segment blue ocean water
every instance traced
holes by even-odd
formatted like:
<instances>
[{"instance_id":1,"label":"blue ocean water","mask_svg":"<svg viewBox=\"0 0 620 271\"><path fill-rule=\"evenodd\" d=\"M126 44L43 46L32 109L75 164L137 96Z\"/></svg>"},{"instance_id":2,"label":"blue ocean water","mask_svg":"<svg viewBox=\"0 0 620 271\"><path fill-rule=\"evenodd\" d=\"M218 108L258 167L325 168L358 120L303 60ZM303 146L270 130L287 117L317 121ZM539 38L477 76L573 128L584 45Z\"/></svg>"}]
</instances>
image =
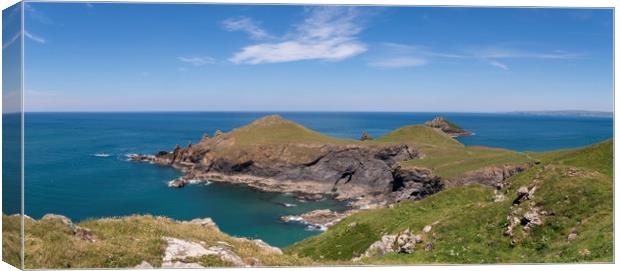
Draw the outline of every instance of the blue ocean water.
<instances>
[{"instance_id":1,"label":"blue ocean water","mask_svg":"<svg viewBox=\"0 0 620 271\"><path fill-rule=\"evenodd\" d=\"M228 131L271 113L191 112L167 113L27 113L25 117L25 213L37 219L47 213L63 214L76 221L91 218L140 214L162 215L183 220L211 216L223 231L233 235L262 239L273 245L284 246L320 232L308 230L302 225L288 224L279 221L279 216L300 213L321 208L343 209L343 204L329 200L314 202L300 202L290 195L260 192L241 186L214 183L207 185L198 184L179 189L168 188L166 183L182 174L176 170L168 167L125 161L127 153L154 153L160 150L171 150L176 144L185 145L190 142L197 142L206 131L211 135L217 130ZM376 137L404 125L423 123L437 115L441 115L469 130L475 132L475 136L460 139L465 145L480 145L506 148L521 151L540 151L579 147L612 138L612 118L533 116L498 114L428 113L280 113L280 115L323 133L337 137L358 138L363 130ZM278 203L295 203L297 207L284 207Z\"/></svg>"}]
</instances>

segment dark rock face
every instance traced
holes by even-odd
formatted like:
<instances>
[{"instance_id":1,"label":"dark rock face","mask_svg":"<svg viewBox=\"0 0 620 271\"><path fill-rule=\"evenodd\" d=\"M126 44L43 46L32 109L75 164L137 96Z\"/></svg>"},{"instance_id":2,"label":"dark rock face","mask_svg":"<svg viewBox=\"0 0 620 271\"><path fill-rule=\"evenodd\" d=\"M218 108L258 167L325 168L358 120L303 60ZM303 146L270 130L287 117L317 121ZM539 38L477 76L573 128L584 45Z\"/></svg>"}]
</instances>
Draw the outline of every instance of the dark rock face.
<instances>
[{"instance_id":1,"label":"dark rock face","mask_svg":"<svg viewBox=\"0 0 620 271\"><path fill-rule=\"evenodd\" d=\"M262 184L274 187L278 186L280 182L305 183L309 182L318 184L309 193L329 194L341 199L350 199L367 196L388 201L408 199L420 199L441 190L443 185L438 177L433 176L429 170L404 170L397 166L397 162L419 158L419 154L416 150L405 144L374 146L357 145L353 146L322 146L323 151L313 159L305 163L295 163L284 161L267 162L248 159L236 159L236 161L217 156L211 156L209 148L202 148L197 145L183 149L178 147L171 152L160 151L156 156L148 155L136 155L129 158L133 160L174 166L186 170L186 176L169 184L173 187L181 187L191 180L213 173L228 176L250 176L267 180ZM285 188L278 187L273 190L287 191Z\"/></svg>"},{"instance_id":2,"label":"dark rock face","mask_svg":"<svg viewBox=\"0 0 620 271\"><path fill-rule=\"evenodd\" d=\"M397 167L392 172L393 178L392 189L394 192L396 202L409 199L413 200L417 200L440 191L443 189L444 185L440 177L434 176L430 170L423 168L404 169Z\"/></svg>"}]
</instances>

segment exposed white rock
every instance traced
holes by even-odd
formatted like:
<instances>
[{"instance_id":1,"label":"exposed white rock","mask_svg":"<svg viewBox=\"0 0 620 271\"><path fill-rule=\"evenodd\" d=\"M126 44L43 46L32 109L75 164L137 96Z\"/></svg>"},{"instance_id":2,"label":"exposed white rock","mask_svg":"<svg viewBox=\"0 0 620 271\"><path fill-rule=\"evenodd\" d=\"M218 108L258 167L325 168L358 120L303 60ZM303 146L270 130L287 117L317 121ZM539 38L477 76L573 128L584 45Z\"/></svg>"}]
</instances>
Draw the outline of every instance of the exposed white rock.
<instances>
[{"instance_id":1,"label":"exposed white rock","mask_svg":"<svg viewBox=\"0 0 620 271\"><path fill-rule=\"evenodd\" d=\"M198 243L183 240L170 237L163 237L162 239L166 241L168 245L167 246L164 253L163 262L171 262L175 260L182 260L191 257L200 257L206 255L211 255L210 251L206 249Z\"/></svg>"},{"instance_id":2,"label":"exposed white rock","mask_svg":"<svg viewBox=\"0 0 620 271\"><path fill-rule=\"evenodd\" d=\"M228 248L223 246L212 246L208 248L203 247L200 243L193 242L170 237L162 237L167 242L168 246L166 248L163 259L162 267L173 267L196 268L201 268L200 264L184 263L181 261L190 258L198 258L204 256L213 255L218 257L223 261L228 262L235 266L246 266L242 259Z\"/></svg>"},{"instance_id":3,"label":"exposed white rock","mask_svg":"<svg viewBox=\"0 0 620 271\"><path fill-rule=\"evenodd\" d=\"M427 233L431 231L432 229L432 225L426 225L423 229L423 233Z\"/></svg>"},{"instance_id":4,"label":"exposed white rock","mask_svg":"<svg viewBox=\"0 0 620 271\"><path fill-rule=\"evenodd\" d=\"M67 217L62 215L54 214L46 214L40 219L43 220L49 220L58 219L62 221L64 225L73 226L73 224L71 220Z\"/></svg>"},{"instance_id":5,"label":"exposed white rock","mask_svg":"<svg viewBox=\"0 0 620 271\"><path fill-rule=\"evenodd\" d=\"M251 241L253 242L263 250L272 253L280 255L284 254L283 253L281 249L276 247L271 246L265 242L260 239L255 239Z\"/></svg>"}]
</instances>

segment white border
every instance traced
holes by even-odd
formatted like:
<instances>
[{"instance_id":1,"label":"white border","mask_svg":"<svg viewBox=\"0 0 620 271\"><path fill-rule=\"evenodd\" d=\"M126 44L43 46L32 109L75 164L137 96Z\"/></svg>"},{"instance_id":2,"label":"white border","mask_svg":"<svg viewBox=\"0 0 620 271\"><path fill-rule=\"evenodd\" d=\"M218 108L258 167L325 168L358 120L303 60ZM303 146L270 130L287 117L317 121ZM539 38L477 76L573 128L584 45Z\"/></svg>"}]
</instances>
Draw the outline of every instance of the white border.
<instances>
[{"instance_id":1,"label":"white border","mask_svg":"<svg viewBox=\"0 0 620 271\"><path fill-rule=\"evenodd\" d=\"M614 0L593 0L587 1L577 0L460 0L332 0L223 0L198 1L194 0L143 0L121 1L97 0L82 1L76 0L52 1L40 0L28 2L113 2L136 3L151 3L155 2L164 3L225 3L270 4L319 4L372 5L393 5L406 6L410 5L433 6L486 6L509 7L580 7L603 8L614 8L618 5ZM613 270L615 264L553 264L549 265L466 265L458 266L454 265L434 266L392 266L370 267L319 267L285 268L287 270L306 270L310 268L314 270L357 270L361 268L368 270L409 270L414 269L421 270L495 270L500 268L504 270L521 270L526 268L533 271L542 270L554 270L579 269L584 268L600 270ZM618 227L616 216L620 206L615 196L619 190L618 186L614 184L614 233ZM0 8L4 9L18 2L17 0L9 0L0 2ZM3 262L0 262L0 270L19 270ZM616 142L617 128L615 121L620 113L614 111L614 138ZM615 79L619 77L615 65L618 56L614 54L614 90L615 88ZM614 17L614 37L619 33L618 25ZM620 259L618 249L614 246L614 259ZM614 158L614 168L620 168L620 161ZM614 52L618 51L619 47L614 38ZM614 148L614 157L620 148L615 143ZM283 268L260 268L263 270L282 270ZM208 269L211 270L244 270L237 268L227 269ZM614 243L618 245L618 235L614 234ZM619 98L614 94L614 107ZM181 269L158 269L172 271ZM101 270L99 269L82 269L86 270ZM0 69L0 80L1 78L1 67ZM2 159L0 156L0 164Z\"/></svg>"}]
</instances>

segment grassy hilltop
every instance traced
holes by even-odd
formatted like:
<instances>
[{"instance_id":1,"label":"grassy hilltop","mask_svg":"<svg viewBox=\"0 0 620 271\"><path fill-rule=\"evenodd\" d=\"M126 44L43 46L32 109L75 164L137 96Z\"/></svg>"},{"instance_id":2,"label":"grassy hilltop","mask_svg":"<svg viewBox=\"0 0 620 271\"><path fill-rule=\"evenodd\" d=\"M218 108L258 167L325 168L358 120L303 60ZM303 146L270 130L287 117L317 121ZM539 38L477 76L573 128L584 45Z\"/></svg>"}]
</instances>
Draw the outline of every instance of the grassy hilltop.
<instances>
[{"instance_id":1,"label":"grassy hilltop","mask_svg":"<svg viewBox=\"0 0 620 271\"><path fill-rule=\"evenodd\" d=\"M406 144L416 147L422 158L400 162L400 167L429 169L448 184L444 190L418 201L404 201L387 208L362 210L346 218L319 235L305 239L284 249L284 254L276 253L251 240L229 236L219 231L216 226L176 221L163 217L141 216L88 220L75 225L56 218L36 220L26 219L26 268L58 268L81 267L98 268L133 267L145 261L156 267L163 265L167 244L162 238L170 237L200 244L205 247L222 246L240 258L245 265L289 266L294 265L464 263L604 262L613 261L613 141L609 140L583 148L539 153L522 153L501 149L463 145L442 131L425 125L416 125L399 128L377 139L363 141L330 137L278 117L267 117L252 124L209 139L225 142L218 151L232 153L254 150L258 153L266 147L291 144L284 155L306 160L309 152L322 145L375 145ZM464 185L453 180L504 165L528 165L525 170L505 180L500 188L474 184ZM384 236L401 233L408 229L420 239L411 253L389 253L382 255L367 249ZM3 216L4 254L7 261L14 264L18 261L19 224L17 216ZM182 260L207 266L231 266L230 258L211 255ZM366 252L368 256L353 260Z\"/></svg>"}]
</instances>

